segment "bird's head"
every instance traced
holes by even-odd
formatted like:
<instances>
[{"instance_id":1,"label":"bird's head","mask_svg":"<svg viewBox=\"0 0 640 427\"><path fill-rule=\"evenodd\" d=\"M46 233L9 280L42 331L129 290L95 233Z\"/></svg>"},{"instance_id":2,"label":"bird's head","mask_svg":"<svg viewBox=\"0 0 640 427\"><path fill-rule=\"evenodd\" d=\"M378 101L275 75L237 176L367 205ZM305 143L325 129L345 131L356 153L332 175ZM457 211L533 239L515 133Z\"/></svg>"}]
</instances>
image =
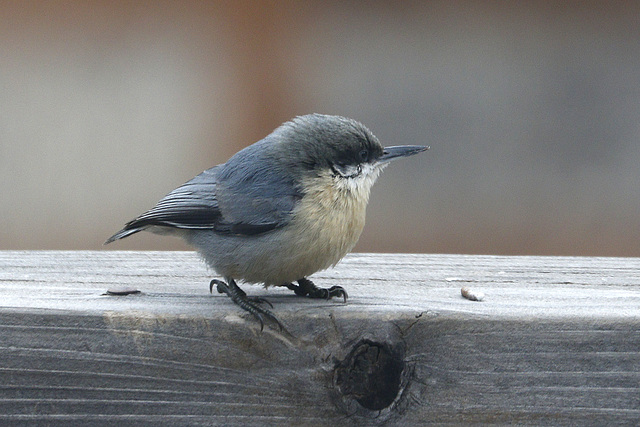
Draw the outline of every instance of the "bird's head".
<instances>
[{"instance_id":1,"label":"bird's head","mask_svg":"<svg viewBox=\"0 0 640 427\"><path fill-rule=\"evenodd\" d=\"M383 147L376 136L361 123L345 117L316 114L297 117L281 126L276 132L281 132L284 137L280 140L287 145L288 161L307 178L331 176L335 185L341 188L368 192L381 172L391 160L416 154L428 149L430 147L414 145Z\"/></svg>"}]
</instances>

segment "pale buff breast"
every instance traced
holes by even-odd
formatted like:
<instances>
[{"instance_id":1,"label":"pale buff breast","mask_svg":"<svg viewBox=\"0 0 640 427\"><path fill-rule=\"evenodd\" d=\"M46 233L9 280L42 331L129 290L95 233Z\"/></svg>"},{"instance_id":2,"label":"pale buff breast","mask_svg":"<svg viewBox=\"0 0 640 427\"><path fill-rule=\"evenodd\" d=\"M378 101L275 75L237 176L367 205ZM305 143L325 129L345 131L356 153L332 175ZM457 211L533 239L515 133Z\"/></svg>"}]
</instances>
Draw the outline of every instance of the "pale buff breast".
<instances>
[{"instance_id":1,"label":"pale buff breast","mask_svg":"<svg viewBox=\"0 0 640 427\"><path fill-rule=\"evenodd\" d=\"M330 267L340 261L356 244L364 227L366 210L371 185L359 186L352 188L336 185L336 179L327 173L325 177L317 178L306 186L307 192L293 212L291 224L279 231L278 237L273 239L270 247L252 257L251 267L247 265L239 266L235 272L246 281L256 283L261 282L267 285L280 285L294 281Z\"/></svg>"}]
</instances>

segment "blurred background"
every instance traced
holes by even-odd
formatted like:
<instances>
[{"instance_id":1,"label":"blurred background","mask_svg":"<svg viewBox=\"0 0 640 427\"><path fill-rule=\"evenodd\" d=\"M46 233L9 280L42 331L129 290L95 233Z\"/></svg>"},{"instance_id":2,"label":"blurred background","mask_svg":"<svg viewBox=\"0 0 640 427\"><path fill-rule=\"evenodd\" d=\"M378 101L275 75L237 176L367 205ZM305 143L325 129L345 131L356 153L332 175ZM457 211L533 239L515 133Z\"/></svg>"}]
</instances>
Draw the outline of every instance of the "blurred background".
<instances>
[{"instance_id":1,"label":"blurred background","mask_svg":"<svg viewBox=\"0 0 640 427\"><path fill-rule=\"evenodd\" d=\"M162 1L113 1L0 2L0 249L102 249L102 242L129 220L153 206L167 192L262 137L288 118L312 112L344 115L364 122L385 145L430 144L430 152L397 162L387 168L372 191L365 230L355 251L500 254L640 256L640 2L499 2L431 1L414 2L298 1L246 2ZM104 249L188 249L179 239L141 233Z\"/></svg>"}]
</instances>

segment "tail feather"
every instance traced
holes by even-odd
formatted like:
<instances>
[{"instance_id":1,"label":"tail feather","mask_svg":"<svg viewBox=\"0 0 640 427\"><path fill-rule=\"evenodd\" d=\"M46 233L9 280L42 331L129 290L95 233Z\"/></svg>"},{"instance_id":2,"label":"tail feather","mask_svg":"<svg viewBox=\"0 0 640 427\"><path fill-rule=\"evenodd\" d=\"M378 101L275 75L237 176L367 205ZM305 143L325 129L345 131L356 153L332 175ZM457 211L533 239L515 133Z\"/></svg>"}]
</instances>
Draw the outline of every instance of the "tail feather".
<instances>
[{"instance_id":1,"label":"tail feather","mask_svg":"<svg viewBox=\"0 0 640 427\"><path fill-rule=\"evenodd\" d=\"M106 240L102 245L106 245L115 241L144 230L147 227L135 227L131 228L125 227Z\"/></svg>"}]
</instances>

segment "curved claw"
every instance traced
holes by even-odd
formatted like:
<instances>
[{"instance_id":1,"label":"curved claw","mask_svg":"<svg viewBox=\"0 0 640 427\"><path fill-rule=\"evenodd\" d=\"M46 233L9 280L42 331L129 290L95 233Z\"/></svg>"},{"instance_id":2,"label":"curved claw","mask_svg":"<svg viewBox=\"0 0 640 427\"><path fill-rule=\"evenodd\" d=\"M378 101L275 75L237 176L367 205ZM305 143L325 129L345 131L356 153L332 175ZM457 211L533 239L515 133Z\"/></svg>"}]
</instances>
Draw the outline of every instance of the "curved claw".
<instances>
[{"instance_id":1,"label":"curved claw","mask_svg":"<svg viewBox=\"0 0 640 427\"><path fill-rule=\"evenodd\" d=\"M347 300L348 295L345 289L341 286L333 286L327 289L323 288L319 288L310 280L306 278L302 278L297 281L299 285L294 285L290 283L286 284L286 286L300 296L308 296L309 298L320 299L324 299L328 300L334 297L343 297L345 304Z\"/></svg>"},{"instance_id":2,"label":"curved claw","mask_svg":"<svg viewBox=\"0 0 640 427\"><path fill-rule=\"evenodd\" d=\"M277 318L272 312L259 306L253 304L251 300L247 300L243 302L246 303L246 307L244 304L236 302L239 306L253 315L260 322L261 326L261 333L264 329L265 317L273 322L278 325L280 331L284 331L285 329L281 322Z\"/></svg>"},{"instance_id":3,"label":"curved claw","mask_svg":"<svg viewBox=\"0 0 640 427\"><path fill-rule=\"evenodd\" d=\"M332 286L332 287L328 289L328 295L329 295L327 299L329 299L332 297L338 297L342 296L345 304L348 298L348 295L346 291L343 287L339 286Z\"/></svg>"},{"instance_id":4,"label":"curved claw","mask_svg":"<svg viewBox=\"0 0 640 427\"><path fill-rule=\"evenodd\" d=\"M226 286L226 283L216 279L212 279L209 286L210 293L212 293L213 287L215 284L217 287L217 289L219 293L223 293L225 291L221 291L220 285L225 286Z\"/></svg>"},{"instance_id":5,"label":"curved claw","mask_svg":"<svg viewBox=\"0 0 640 427\"><path fill-rule=\"evenodd\" d=\"M257 318L260 323L260 332L263 332L264 328L264 320L261 314L259 313L250 313L256 318Z\"/></svg>"}]
</instances>

